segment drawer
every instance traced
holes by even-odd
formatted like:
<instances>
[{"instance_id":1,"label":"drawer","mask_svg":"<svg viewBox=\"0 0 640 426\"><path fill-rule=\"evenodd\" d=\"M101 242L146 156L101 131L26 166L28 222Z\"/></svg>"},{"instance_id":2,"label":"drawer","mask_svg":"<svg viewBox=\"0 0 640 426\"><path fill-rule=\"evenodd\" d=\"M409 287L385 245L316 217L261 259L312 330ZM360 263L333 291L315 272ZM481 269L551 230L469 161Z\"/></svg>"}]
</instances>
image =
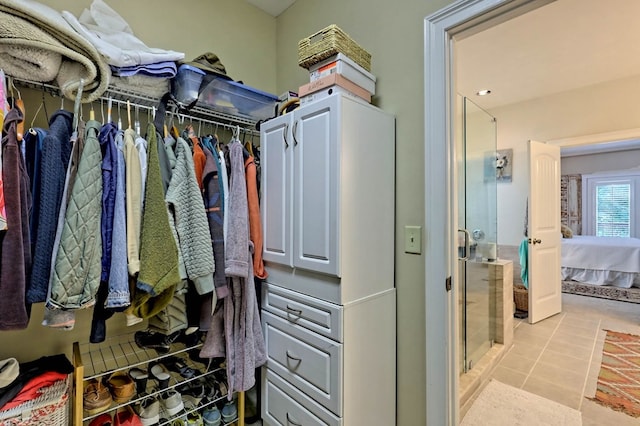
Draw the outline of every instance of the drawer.
<instances>
[{"instance_id":1,"label":"drawer","mask_svg":"<svg viewBox=\"0 0 640 426\"><path fill-rule=\"evenodd\" d=\"M342 342L343 337L342 328L342 306L334 304L271 284L265 284L263 292L263 297L262 308L272 313L285 319L291 323L299 325L329 338Z\"/></svg>"},{"instance_id":2,"label":"drawer","mask_svg":"<svg viewBox=\"0 0 640 426\"><path fill-rule=\"evenodd\" d=\"M341 344L312 332L302 327L292 324L286 320L263 310L263 318L264 334L267 350L267 368L272 370L294 386L337 415L342 416L342 367L343 349Z\"/></svg>"},{"instance_id":3,"label":"drawer","mask_svg":"<svg viewBox=\"0 0 640 426\"><path fill-rule=\"evenodd\" d=\"M314 401L288 383L279 376L268 369L263 369L262 404L262 420L265 425L280 426L293 426L297 425L312 426L320 425L325 426L338 426L342 425L342 420L320 406Z\"/></svg>"}]
</instances>

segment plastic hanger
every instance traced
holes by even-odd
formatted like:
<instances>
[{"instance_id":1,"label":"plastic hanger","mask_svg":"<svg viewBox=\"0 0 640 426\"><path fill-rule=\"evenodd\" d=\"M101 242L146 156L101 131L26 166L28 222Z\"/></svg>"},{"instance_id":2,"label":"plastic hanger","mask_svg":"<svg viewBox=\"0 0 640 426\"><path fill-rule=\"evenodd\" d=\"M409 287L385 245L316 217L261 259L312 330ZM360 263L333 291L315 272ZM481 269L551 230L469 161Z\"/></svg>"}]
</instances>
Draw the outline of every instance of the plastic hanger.
<instances>
[{"instance_id":1,"label":"plastic hanger","mask_svg":"<svg viewBox=\"0 0 640 426\"><path fill-rule=\"evenodd\" d=\"M127 109L128 125L128 129L130 130L132 129L131 120L131 115L130 102L131 101L127 100Z\"/></svg>"},{"instance_id":2,"label":"plastic hanger","mask_svg":"<svg viewBox=\"0 0 640 426\"><path fill-rule=\"evenodd\" d=\"M17 99L14 98L14 108L18 108L21 112L23 117L23 120L17 123L17 140L22 142L24 134L24 127L25 107L24 103L21 97L21 93L15 85L14 79L10 79L10 90L13 98L13 92L14 88L18 95Z\"/></svg>"}]
</instances>

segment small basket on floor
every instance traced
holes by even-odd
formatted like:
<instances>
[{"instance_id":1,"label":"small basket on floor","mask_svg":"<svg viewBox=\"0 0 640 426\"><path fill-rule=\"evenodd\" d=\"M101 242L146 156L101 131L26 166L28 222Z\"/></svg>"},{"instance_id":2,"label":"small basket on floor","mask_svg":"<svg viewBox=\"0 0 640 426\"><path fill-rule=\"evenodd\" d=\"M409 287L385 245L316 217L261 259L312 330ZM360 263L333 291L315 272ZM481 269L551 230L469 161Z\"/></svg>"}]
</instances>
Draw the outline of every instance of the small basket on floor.
<instances>
[{"instance_id":1,"label":"small basket on floor","mask_svg":"<svg viewBox=\"0 0 640 426\"><path fill-rule=\"evenodd\" d=\"M517 310L521 311L528 312L528 290L524 286L519 284L515 284L513 290L515 305Z\"/></svg>"},{"instance_id":2,"label":"small basket on floor","mask_svg":"<svg viewBox=\"0 0 640 426\"><path fill-rule=\"evenodd\" d=\"M20 405L5 411L0 411L0 426L58 426L70 424L69 419L69 402L70 378L58 381L52 385L41 389L39 396L32 400L27 401Z\"/></svg>"}]
</instances>

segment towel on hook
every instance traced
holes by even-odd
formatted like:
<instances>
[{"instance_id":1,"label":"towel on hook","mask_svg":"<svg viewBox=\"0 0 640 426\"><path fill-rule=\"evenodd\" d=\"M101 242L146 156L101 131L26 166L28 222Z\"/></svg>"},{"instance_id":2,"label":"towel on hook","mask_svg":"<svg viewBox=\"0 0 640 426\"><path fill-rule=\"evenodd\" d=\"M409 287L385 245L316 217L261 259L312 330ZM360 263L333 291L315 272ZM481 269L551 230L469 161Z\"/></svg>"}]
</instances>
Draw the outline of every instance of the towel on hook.
<instances>
[{"instance_id":1,"label":"towel on hook","mask_svg":"<svg viewBox=\"0 0 640 426\"><path fill-rule=\"evenodd\" d=\"M45 5L29 0L0 0L0 66L10 75L20 78L37 82L50 82L55 80L66 98L74 99L81 79L85 80L82 98L82 102L90 102L98 98L109 86L110 70L96 49L70 26L62 17L60 13Z\"/></svg>"}]
</instances>

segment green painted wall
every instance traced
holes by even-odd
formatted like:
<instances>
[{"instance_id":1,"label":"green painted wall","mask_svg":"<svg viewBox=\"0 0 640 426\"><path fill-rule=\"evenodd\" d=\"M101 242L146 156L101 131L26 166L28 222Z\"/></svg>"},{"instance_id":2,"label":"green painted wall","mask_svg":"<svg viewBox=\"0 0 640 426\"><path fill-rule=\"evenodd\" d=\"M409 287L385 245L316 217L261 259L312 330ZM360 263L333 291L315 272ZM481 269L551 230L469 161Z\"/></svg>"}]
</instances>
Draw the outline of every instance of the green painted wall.
<instances>
[{"instance_id":1,"label":"green painted wall","mask_svg":"<svg viewBox=\"0 0 640 426\"><path fill-rule=\"evenodd\" d=\"M372 55L372 72L378 79L373 103L396 116L396 244L397 330L398 361L397 366L398 387L397 398L398 425L414 426L425 424L425 330L424 255L404 254L404 225L424 225L424 47L423 25L425 17L452 2L446 0L406 1L330 0L299 0L277 18L277 85L278 93L297 88L308 81L308 72L297 65L299 40L331 24L336 24Z\"/></svg>"}]
</instances>

